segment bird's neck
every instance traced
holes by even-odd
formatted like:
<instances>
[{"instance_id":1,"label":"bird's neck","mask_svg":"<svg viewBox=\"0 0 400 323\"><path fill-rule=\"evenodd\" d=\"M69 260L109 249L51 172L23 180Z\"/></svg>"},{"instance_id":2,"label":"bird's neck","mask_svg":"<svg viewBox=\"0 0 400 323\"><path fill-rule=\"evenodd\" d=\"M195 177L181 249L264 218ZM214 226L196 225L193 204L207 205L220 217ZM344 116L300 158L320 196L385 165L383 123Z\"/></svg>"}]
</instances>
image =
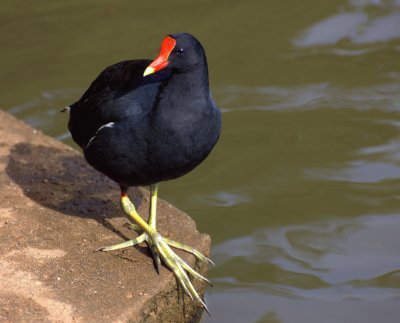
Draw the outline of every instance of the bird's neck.
<instances>
[{"instance_id":1,"label":"bird's neck","mask_svg":"<svg viewBox=\"0 0 400 323\"><path fill-rule=\"evenodd\" d=\"M204 71L197 71L182 73L173 73L169 79L163 84L160 92L158 104L151 112L151 121L154 125L154 129L163 129L170 127L174 131L177 129L185 129L188 127L195 127L198 122L210 108L209 102L210 98L207 69Z\"/></svg>"},{"instance_id":2,"label":"bird's neck","mask_svg":"<svg viewBox=\"0 0 400 323\"><path fill-rule=\"evenodd\" d=\"M164 93L173 93L181 99L179 100L185 101L186 98L193 101L197 99L208 98L209 94L208 69L204 65L203 68L183 73L173 73L169 79L164 86Z\"/></svg>"}]
</instances>

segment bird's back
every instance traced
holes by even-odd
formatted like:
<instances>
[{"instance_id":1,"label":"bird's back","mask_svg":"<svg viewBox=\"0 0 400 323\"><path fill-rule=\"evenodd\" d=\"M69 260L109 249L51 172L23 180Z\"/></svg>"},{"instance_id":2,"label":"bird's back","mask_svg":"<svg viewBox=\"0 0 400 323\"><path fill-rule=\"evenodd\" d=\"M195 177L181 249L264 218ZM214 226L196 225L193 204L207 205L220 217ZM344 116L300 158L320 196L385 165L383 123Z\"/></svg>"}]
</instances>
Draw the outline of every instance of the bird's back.
<instances>
[{"instance_id":1,"label":"bird's back","mask_svg":"<svg viewBox=\"0 0 400 323\"><path fill-rule=\"evenodd\" d=\"M169 76L170 71L166 70L160 73L143 78L143 72L147 65L152 61L144 59L138 60L123 61L110 66L103 70L90 86L79 100L70 106L70 118L68 126L74 140L79 145L84 149L96 133L99 128L111 122L117 122L126 118L137 119L138 120L152 108L156 101L159 90L162 80Z\"/></svg>"},{"instance_id":2,"label":"bird's back","mask_svg":"<svg viewBox=\"0 0 400 323\"><path fill-rule=\"evenodd\" d=\"M127 186L148 185L182 176L200 164L208 155L218 139L221 127L221 118L220 111L211 98L208 83L208 70L204 50L198 41L188 34L175 34L167 37L170 54L168 61L162 44L160 58L153 61L147 60L124 61L106 68L94 81L79 101L71 105L69 127L73 138L82 148L87 161L96 169L121 185ZM174 52L170 47L172 36L177 38ZM181 46L186 49L181 52Z\"/></svg>"}]
</instances>

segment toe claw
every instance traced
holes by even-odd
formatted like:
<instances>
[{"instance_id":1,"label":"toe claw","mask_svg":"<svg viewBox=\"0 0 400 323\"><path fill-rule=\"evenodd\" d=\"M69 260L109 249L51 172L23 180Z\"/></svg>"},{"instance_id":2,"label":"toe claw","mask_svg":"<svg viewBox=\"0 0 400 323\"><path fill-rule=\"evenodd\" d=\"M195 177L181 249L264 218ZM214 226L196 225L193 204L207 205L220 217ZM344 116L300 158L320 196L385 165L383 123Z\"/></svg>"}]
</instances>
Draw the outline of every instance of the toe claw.
<instances>
[{"instance_id":1,"label":"toe claw","mask_svg":"<svg viewBox=\"0 0 400 323\"><path fill-rule=\"evenodd\" d=\"M205 303L202 301L201 300L201 304L203 308L207 313L210 318L211 316L210 311L209 310Z\"/></svg>"},{"instance_id":2,"label":"toe claw","mask_svg":"<svg viewBox=\"0 0 400 323\"><path fill-rule=\"evenodd\" d=\"M160 256L155 256L154 258L156 270L159 275L160 273L161 265L161 261L159 257Z\"/></svg>"},{"instance_id":3,"label":"toe claw","mask_svg":"<svg viewBox=\"0 0 400 323\"><path fill-rule=\"evenodd\" d=\"M153 258L156 270L158 274L160 274L161 264L160 255L157 249L156 247L155 249L154 243L149 239L147 239L147 242L149 246L149 248L153 256Z\"/></svg>"}]
</instances>

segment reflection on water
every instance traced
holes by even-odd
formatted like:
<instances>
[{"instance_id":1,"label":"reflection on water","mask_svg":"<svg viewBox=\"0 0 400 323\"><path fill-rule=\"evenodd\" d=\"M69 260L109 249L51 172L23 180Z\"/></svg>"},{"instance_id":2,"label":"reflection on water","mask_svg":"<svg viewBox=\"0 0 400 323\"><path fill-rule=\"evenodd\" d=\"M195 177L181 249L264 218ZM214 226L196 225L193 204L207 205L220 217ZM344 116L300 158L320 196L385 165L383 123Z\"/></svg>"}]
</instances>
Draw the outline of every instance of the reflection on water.
<instances>
[{"instance_id":1,"label":"reflection on water","mask_svg":"<svg viewBox=\"0 0 400 323\"><path fill-rule=\"evenodd\" d=\"M206 196L201 196L203 197L198 196L197 199L199 202L204 204L217 206L230 207L239 204L247 203L251 201L251 198L246 194L238 192L217 192L213 194Z\"/></svg>"},{"instance_id":2,"label":"reflection on water","mask_svg":"<svg viewBox=\"0 0 400 323\"><path fill-rule=\"evenodd\" d=\"M283 227L274 229L269 228L262 230L255 231L252 235L236 238L217 245L213 249L214 256L220 260L219 266L224 273L229 272L229 268L235 266L235 262L247 262L254 266L258 264L269 264L271 270L282 271L281 275L275 273L277 280L270 276L258 280L253 277L247 277L246 282L241 281L245 287L247 282L262 289L262 287L283 282L281 276L289 276L291 286L301 285L305 277L319 283L314 286L305 285L302 290L298 288L293 289L293 296L306 298L315 297L319 299L326 297L331 298L338 291L328 290L339 286L345 292L339 297L350 297L364 299L377 299L399 297L400 293L400 275L397 275L398 280L392 289L377 290L371 295L369 291L364 294L363 289L357 289L352 287L376 287L377 280L383 283L385 279L392 279L394 273L400 273L398 242L395 235L400 229L400 217L396 215L382 215L378 216L366 216L350 220L338 219L333 219L329 222L314 223ZM221 283L226 286L232 285L222 276ZM287 292L291 287L285 283L282 288ZM235 272L231 278L236 284ZM215 281L220 282L217 277Z\"/></svg>"},{"instance_id":3,"label":"reflection on water","mask_svg":"<svg viewBox=\"0 0 400 323\"><path fill-rule=\"evenodd\" d=\"M274 314L275 318L288 316L284 306L292 306L295 299L300 300L297 305L304 307L295 318L291 315L290 322L307 322L308 315L305 311L314 310L314 322L325 322L325 314L315 310L323 302L327 303L331 302L330 311L334 308L341 312L345 301L357 307L360 301L366 302L387 302L384 307L389 309L389 313L394 311L388 304L400 301L400 270L398 240L398 233L400 229L400 217L396 214L365 216L349 220L335 219L313 223L257 230L251 235L232 239L215 246L213 250L214 257L220 261L214 273L214 281L216 285L216 291L212 290L207 294L212 311L215 306L218 320L234 322L254 321L268 309L280 308L279 314ZM334 322L352 322L359 321L359 315L351 313L341 313ZM380 318L379 304L368 322L395 322L390 319ZM237 304L232 313L221 313L222 306L228 306L226 297ZM251 273L257 271L257 267L261 267L265 274L255 276ZM242 266L247 266L246 274L239 271ZM265 315L263 321L270 322ZM205 322L214 321L204 318Z\"/></svg>"},{"instance_id":4,"label":"reflection on water","mask_svg":"<svg viewBox=\"0 0 400 323\"><path fill-rule=\"evenodd\" d=\"M44 90L36 97L26 102L20 103L11 107L8 111L17 117L22 118L24 117L25 121L34 127L44 130L55 130L54 124L57 120L60 111L64 106L66 101L71 100L80 92L80 90L72 89L55 89L53 90ZM56 134L52 134L59 139L64 139L70 138L70 135L66 134L65 129L59 129ZM60 134L63 134L60 138Z\"/></svg>"},{"instance_id":5,"label":"reflection on water","mask_svg":"<svg viewBox=\"0 0 400 323\"><path fill-rule=\"evenodd\" d=\"M321 45L333 45L342 40L348 40L354 44L369 44L389 41L400 38L400 12L391 12L394 11L400 11L400 5L399 1L358 1L350 0L346 9L340 8L336 14L326 18L310 27L305 30L300 37L294 40L294 44L301 47Z\"/></svg>"},{"instance_id":6,"label":"reflection on water","mask_svg":"<svg viewBox=\"0 0 400 323\"><path fill-rule=\"evenodd\" d=\"M354 182L365 183L372 183L382 181L388 179L396 179L400 173L400 167L386 162L373 162L362 160L357 160L348 163L347 167L345 169L311 170L307 170L307 173L321 178L338 180Z\"/></svg>"},{"instance_id":7,"label":"reflection on water","mask_svg":"<svg viewBox=\"0 0 400 323\"><path fill-rule=\"evenodd\" d=\"M397 322L400 315L400 149L400 0L270 1L190 1L186 3L171 0L162 11L157 3L122 0L116 3L72 0L67 2L45 0L20 9L15 1L3 6L1 42L3 46L0 68L3 106L18 117L67 143L73 144L66 128L66 116L58 111L78 98L90 82L105 66L124 59L154 56L164 33L186 30L195 34L202 40L207 52L213 95L223 110L223 132L219 144L204 164L183 179L161 184L160 195L188 213L196 220L199 230L211 234L213 241L212 257L217 266L209 271L215 287L207 292L207 300L213 316L203 318L205 322L338 323Z\"/></svg>"},{"instance_id":8,"label":"reflection on water","mask_svg":"<svg viewBox=\"0 0 400 323\"><path fill-rule=\"evenodd\" d=\"M400 84L397 82L364 87L356 87L351 89L336 87L327 83L311 84L288 88L266 87L255 87L247 88L240 86L228 86L218 91L218 95L222 97L223 112L230 112L234 110L275 110L280 111L298 109L303 110L325 108L349 108L362 110L375 109L390 111L400 111Z\"/></svg>"},{"instance_id":9,"label":"reflection on water","mask_svg":"<svg viewBox=\"0 0 400 323\"><path fill-rule=\"evenodd\" d=\"M397 308L399 300L369 301L360 301L349 299L344 301L312 300L306 300L292 299L289 297L278 297L260 292L253 288L238 288L232 291L227 291L220 289L215 295L215 299L209 298L213 303L210 308L215 314L210 318L204 316L202 322L222 322L239 323L246 322L269 323L306 322L313 322L334 323L343 322L360 323L371 322L392 323L397 322L399 311Z\"/></svg>"}]
</instances>

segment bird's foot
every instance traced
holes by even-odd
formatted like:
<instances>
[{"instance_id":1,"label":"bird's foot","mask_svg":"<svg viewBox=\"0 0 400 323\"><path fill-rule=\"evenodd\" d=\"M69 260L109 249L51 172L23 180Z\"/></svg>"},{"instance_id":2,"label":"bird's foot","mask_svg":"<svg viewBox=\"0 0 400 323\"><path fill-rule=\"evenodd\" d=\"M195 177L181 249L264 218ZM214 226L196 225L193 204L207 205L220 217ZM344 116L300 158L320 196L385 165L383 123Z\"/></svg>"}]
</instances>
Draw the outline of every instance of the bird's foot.
<instances>
[{"instance_id":1,"label":"bird's foot","mask_svg":"<svg viewBox=\"0 0 400 323\"><path fill-rule=\"evenodd\" d=\"M163 238L166 243L174 248L183 250L194 255L198 260L210 263L211 265L215 266L215 263L210 259L195 249L187 245L165 238ZM113 246L100 248L99 250L103 251L107 251L119 249L133 246L147 240L145 232L136 239L127 241L123 243ZM129 228L133 231L142 231L139 225L131 223L126 223L125 226Z\"/></svg>"},{"instance_id":2,"label":"bird's foot","mask_svg":"<svg viewBox=\"0 0 400 323\"><path fill-rule=\"evenodd\" d=\"M110 251L128 247L134 246L142 242L146 241L153 256L157 271L159 272L162 262L172 271L178 281L179 284L189 296L193 300L199 303L206 311L209 314L208 308L199 295L192 284L192 283L188 275L206 282L211 286L212 286L211 282L206 278L193 269L170 248L173 247L193 254L197 259L215 265L212 261L194 248L166 238L163 238L153 227L149 233L143 233L135 239L111 246L99 248L98 251Z\"/></svg>"}]
</instances>

